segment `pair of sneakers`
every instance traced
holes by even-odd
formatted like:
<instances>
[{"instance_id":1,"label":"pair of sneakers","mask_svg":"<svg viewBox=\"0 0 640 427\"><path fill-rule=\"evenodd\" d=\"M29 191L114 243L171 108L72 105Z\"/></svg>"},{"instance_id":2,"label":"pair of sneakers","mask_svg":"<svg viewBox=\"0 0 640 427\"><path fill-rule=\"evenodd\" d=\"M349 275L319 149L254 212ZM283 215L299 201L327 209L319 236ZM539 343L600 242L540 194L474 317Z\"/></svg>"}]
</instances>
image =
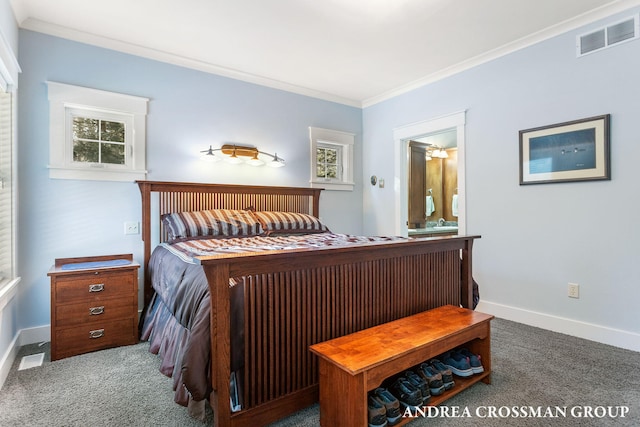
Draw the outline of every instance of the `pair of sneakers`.
<instances>
[{"instance_id":1,"label":"pair of sneakers","mask_svg":"<svg viewBox=\"0 0 640 427\"><path fill-rule=\"evenodd\" d=\"M418 376L414 372L412 376L410 373L408 379L405 371L405 376L401 376L394 381L389 388L391 392L400 402L404 406L412 410L416 410L422 406L423 406L425 400L421 388L425 388L420 383ZM428 399L430 399L430 395L428 395Z\"/></svg>"},{"instance_id":2,"label":"pair of sneakers","mask_svg":"<svg viewBox=\"0 0 640 427\"><path fill-rule=\"evenodd\" d=\"M400 404L397 398L386 388L381 387L376 389L368 394L368 427L378 427L393 426L401 420L401 413Z\"/></svg>"},{"instance_id":3,"label":"pair of sneakers","mask_svg":"<svg viewBox=\"0 0 640 427\"><path fill-rule=\"evenodd\" d=\"M442 363L455 374L461 377L468 377L478 373L484 372L484 369L482 365L480 355L472 353L472 352L465 348L460 348L462 349L453 350L442 356Z\"/></svg>"},{"instance_id":4,"label":"pair of sneakers","mask_svg":"<svg viewBox=\"0 0 640 427\"><path fill-rule=\"evenodd\" d=\"M440 395L446 390L445 385L443 379L443 374L439 372L430 364L425 362L419 366L418 371L421 376L429 386L430 393L435 396Z\"/></svg>"},{"instance_id":5,"label":"pair of sneakers","mask_svg":"<svg viewBox=\"0 0 640 427\"><path fill-rule=\"evenodd\" d=\"M438 359L432 359L429 363L429 365L433 370L441 375L444 387L445 390L449 390L453 388L455 384L452 371L447 367Z\"/></svg>"}]
</instances>

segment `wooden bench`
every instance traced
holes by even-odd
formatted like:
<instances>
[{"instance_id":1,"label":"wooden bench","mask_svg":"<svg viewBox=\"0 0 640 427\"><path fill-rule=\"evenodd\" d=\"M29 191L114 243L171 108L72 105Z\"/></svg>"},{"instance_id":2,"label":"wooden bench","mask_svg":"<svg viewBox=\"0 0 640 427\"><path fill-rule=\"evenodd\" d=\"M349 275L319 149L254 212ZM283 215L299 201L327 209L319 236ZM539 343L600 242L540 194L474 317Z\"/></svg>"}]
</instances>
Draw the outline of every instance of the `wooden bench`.
<instances>
[{"instance_id":1,"label":"wooden bench","mask_svg":"<svg viewBox=\"0 0 640 427\"><path fill-rule=\"evenodd\" d=\"M437 405L479 381L490 384L491 366L490 341L490 321L494 316L448 305L310 346L310 350L319 357L320 421L322 426L367 426L367 393L380 386L384 380L460 346L464 346L480 356L484 369L483 373L464 378L454 376L455 386L441 395L432 397L428 405ZM405 418L398 425L406 424L412 418Z\"/></svg>"}]
</instances>

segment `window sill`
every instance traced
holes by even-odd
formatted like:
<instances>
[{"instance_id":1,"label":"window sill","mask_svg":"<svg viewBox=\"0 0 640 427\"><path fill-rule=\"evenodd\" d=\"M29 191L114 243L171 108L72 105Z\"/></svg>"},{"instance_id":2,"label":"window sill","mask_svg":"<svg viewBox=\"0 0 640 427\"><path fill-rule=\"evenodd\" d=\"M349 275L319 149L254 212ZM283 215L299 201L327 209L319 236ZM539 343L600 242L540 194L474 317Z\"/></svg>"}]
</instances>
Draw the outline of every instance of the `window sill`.
<instances>
[{"instance_id":1,"label":"window sill","mask_svg":"<svg viewBox=\"0 0 640 427\"><path fill-rule=\"evenodd\" d=\"M17 286L21 279L18 277L7 282L1 285L0 286L0 313L4 308L15 295L17 292Z\"/></svg>"},{"instance_id":2,"label":"window sill","mask_svg":"<svg viewBox=\"0 0 640 427\"><path fill-rule=\"evenodd\" d=\"M345 191L353 191L354 187L354 183L350 183L344 182L343 183L337 182L329 182L315 181L311 181L310 184L311 188L323 188L324 190Z\"/></svg>"},{"instance_id":3,"label":"window sill","mask_svg":"<svg viewBox=\"0 0 640 427\"><path fill-rule=\"evenodd\" d=\"M81 168L72 168L49 166L49 176L53 179L97 180L104 181L115 181L132 182L138 180L142 180L146 179L147 170L140 171L130 170L99 169Z\"/></svg>"}]
</instances>

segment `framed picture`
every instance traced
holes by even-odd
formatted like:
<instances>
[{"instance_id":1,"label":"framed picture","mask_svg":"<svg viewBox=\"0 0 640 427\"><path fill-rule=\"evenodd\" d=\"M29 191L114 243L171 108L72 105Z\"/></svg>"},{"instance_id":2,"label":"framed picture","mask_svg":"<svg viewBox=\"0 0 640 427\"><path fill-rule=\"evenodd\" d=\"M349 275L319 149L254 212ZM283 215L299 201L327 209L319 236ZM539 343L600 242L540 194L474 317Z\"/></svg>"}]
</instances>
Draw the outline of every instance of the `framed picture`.
<instances>
[{"instance_id":1,"label":"framed picture","mask_svg":"<svg viewBox=\"0 0 640 427\"><path fill-rule=\"evenodd\" d=\"M519 131L520 149L520 185L546 183L597 180L610 180L610 114Z\"/></svg>"}]
</instances>

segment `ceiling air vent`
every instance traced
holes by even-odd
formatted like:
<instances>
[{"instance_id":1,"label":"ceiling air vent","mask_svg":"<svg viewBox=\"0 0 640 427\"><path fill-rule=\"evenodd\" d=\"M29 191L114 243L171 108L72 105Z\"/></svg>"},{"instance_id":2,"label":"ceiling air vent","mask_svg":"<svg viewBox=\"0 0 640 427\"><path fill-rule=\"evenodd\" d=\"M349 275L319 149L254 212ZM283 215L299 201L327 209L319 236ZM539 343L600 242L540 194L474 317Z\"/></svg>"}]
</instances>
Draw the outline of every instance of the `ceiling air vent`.
<instances>
[{"instance_id":1,"label":"ceiling air vent","mask_svg":"<svg viewBox=\"0 0 640 427\"><path fill-rule=\"evenodd\" d=\"M622 21L586 34L581 35L577 37L577 56L581 56L610 47L620 43L633 40L638 38L639 30L639 25L638 14Z\"/></svg>"}]
</instances>

